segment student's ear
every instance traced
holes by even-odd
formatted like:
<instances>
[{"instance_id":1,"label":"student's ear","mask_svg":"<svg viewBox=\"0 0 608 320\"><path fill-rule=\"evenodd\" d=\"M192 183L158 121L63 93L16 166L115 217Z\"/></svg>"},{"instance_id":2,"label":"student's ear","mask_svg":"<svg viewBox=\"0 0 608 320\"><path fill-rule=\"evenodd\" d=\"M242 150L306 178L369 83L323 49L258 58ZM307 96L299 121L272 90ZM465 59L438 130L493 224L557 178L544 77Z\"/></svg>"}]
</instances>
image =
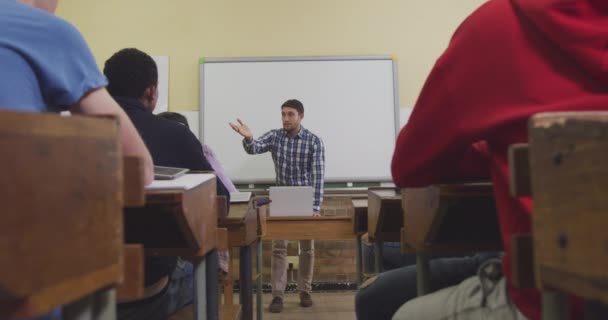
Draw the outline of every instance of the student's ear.
<instances>
[{"instance_id":1,"label":"student's ear","mask_svg":"<svg viewBox=\"0 0 608 320\"><path fill-rule=\"evenodd\" d=\"M157 87L156 85L152 85L148 87L147 87L144 93L144 99L149 102L155 102L158 97L158 92Z\"/></svg>"},{"instance_id":2,"label":"student's ear","mask_svg":"<svg viewBox=\"0 0 608 320\"><path fill-rule=\"evenodd\" d=\"M304 118L304 113L300 113L299 116L300 120L303 120Z\"/></svg>"}]
</instances>

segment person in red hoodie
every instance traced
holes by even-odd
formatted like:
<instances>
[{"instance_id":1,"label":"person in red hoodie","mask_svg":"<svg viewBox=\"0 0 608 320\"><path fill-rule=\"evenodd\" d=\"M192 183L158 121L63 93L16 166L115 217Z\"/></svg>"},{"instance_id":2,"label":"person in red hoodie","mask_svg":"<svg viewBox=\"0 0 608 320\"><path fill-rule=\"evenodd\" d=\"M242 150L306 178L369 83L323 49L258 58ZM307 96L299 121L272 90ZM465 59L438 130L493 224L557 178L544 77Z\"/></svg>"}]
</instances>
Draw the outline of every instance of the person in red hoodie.
<instances>
[{"instance_id":1,"label":"person in red hoodie","mask_svg":"<svg viewBox=\"0 0 608 320\"><path fill-rule=\"evenodd\" d=\"M420 187L442 182L473 180L488 177L493 181L500 226L506 252L502 262L503 277L484 277L483 272L457 285L407 302L394 314L393 319L541 319L540 293L533 289L514 289L510 283L510 240L513 233L531 233L532 198L512 198L508 191L508 176L507 149L511 144L528 141L527 124L529 117L539 112L583 110L608 110L608 0L490 0L468 17L456 31L447 49L437 61L424 86L408 123L399 134L392 162L393 180L400 187ZM582 319L580 304L574 303L571 307L572 319Z\"/></svg>"}]
</instances>

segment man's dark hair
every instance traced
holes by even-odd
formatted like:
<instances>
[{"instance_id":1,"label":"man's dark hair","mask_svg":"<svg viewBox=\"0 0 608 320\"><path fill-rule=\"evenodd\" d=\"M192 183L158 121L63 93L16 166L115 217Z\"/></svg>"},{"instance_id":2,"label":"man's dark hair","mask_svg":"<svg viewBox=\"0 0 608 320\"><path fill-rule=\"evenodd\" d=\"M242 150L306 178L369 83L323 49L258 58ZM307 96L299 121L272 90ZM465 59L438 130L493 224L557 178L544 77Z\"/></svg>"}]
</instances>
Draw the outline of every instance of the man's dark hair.
<instances>
[{"instance_id":1,"label":"man's dark hair","mask_svg":"<svg viewBox=\"0 0 608 320\"><path fill-rule=\"evenodd\" d=\"M107 87L108 92L113 96L119 96L138 99L142 97L147 87L158 84L158 73L155 61L146 53L134 48L127 48L119 51L110 57L105 63L104 68L104 73L107 78L109 83Z\"/></svg>"},{"instance_id":2,"label":"man's dark hair","mask_svg":"<svg viewBox=\"0 0 608 320\"><path fill-rule=\"evenodd\" d=\"M189 128L189 125L186 117L179 113L173 112L163 112L159 114L156 116L172 121L177 122Z\"/></svg>"},{"instance_id":3,"label":"man's dark hair","mask_svg":"<svg viewBox=\"0 0 608 320\"><path fill-rule=\"evenodd\" d=\"M289 107L297 110L299 114L303 114L304 112L304 107L302 103L299 100L293 99L285 101L282 105L281 108L281 109L285 107Z\"/></svg>"}]
</instances>

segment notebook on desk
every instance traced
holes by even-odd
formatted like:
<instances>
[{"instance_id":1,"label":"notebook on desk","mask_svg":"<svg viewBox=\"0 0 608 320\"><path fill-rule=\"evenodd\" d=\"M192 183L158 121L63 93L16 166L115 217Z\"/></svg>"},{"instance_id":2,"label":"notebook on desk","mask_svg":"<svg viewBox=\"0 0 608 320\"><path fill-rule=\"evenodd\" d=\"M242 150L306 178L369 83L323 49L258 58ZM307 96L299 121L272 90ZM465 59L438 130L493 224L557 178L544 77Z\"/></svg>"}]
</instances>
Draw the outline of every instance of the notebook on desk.
<instances>
[{"instance_id":1,"label":"notebook on desk","mask_svg":"<svg viewBox=\"0 0 608 320\"><path fill-rule=\"evenodd\" d=\"M190 170L189 169L183 168L172 167L158 166L154 166L154 179L157 180L172 180L180 177Z\"/></svg>"},{"instance_id":2,"label":"notebook on desk","mask_svg":"<svg viewBox=\"0 0 608 320\"><path fill-rule=\"evenodd\" d=\"M252 192L231 192L230 195L230 203L238 203L249 202L252 196Z\"/></svg>"},{"instance_id":3,"label":"notebook on desk","mask_svg":"<svg viewBox=\"0 0 608 320\"><path fill-rule=\"evenodd\" d=\"M310 186L302 186L298 187L270 187L270 216L312 216L313 212L313 188Z\"/></svg>"}]
</instances>

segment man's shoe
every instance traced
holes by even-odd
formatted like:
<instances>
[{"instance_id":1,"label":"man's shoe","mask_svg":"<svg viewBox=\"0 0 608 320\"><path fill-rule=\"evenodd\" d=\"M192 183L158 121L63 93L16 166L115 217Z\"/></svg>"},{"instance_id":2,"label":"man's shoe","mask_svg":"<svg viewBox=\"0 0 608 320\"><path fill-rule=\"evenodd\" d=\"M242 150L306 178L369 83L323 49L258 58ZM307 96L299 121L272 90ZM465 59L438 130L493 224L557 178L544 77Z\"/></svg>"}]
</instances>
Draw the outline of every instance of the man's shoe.
<instances>
[{"instance_id":1,"label":"man's shoe","mask_svg":"<svg viewBox=\"0 0 608 320\"><path fill-rule=\"evenodd\" d=\"M269 306L269 311L272 313L278 313L282 312L283 308L283 299L280 297L274 297L270 305Z\"/></svg>"},{"instance_id":2,"label":"man's shoe","mask_svg":"<svg viewBox=\"0 0 608 320\"><path fill-rule=\"evenodd\" d=\"M305 307L310 307L314 304L313 303L311 296L308 292L300 292L300 306Z\"/></svg>"}]
</instances>

